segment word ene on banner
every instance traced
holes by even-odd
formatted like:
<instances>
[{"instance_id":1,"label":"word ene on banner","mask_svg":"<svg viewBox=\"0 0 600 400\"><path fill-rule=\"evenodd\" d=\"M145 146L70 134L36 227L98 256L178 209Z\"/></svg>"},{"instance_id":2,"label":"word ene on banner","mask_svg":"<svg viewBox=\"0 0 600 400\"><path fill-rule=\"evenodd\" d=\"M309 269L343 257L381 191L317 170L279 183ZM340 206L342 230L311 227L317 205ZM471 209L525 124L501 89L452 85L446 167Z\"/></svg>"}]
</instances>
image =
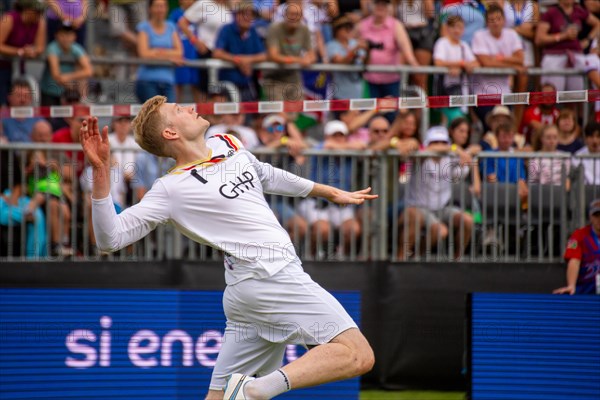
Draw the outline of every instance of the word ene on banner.
<instances>
[{"instance_id":1,"label":"word ene on banner","mask_svg":"<svg viewBox=\"0 0 600 400\"><path fill-rule=\"evenodd\" d=\"M181 346L181 367L192 367L196 365L194 358L201 367L211 368L215 365L217 356L223 343L227 340L239 340L243 338L225 335L222 331L211 329L204 331L194 340L193 336L184 330L178 329L171 330L162 336L152 330L142 329L131 334L127 341L127 358L130 364L139 368L170 367L174 366L173 358L175 353L174 346ZM75 329L68 334L65 340L65 346L71 354L66 357L65 364L68 368L83 369L95 367L111 367L111 363L113 347L111 329L113 321L111 317L103 315L100 319L101 331L99 335L88 329ZM287 345L284 362L292 362L302 355L305 350L297 345ZM260 327L249 324L241 331L245 339L258 338ZM290 333L296 331L297 327L289 326Z\"/></svg>"}]
</instances>

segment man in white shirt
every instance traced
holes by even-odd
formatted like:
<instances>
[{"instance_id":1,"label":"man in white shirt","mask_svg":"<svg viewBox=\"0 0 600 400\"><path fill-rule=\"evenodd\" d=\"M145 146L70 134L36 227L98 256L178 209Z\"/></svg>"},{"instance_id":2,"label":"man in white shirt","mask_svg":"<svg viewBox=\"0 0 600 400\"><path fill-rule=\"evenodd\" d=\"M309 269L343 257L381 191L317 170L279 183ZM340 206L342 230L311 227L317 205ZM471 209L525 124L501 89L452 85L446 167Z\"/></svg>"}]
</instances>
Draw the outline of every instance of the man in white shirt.
<instances>
[{"instance_id":1,"label":"man in white shirt","mask_svg":"<svg viewBox=\"0 0 600 400\"><path fill-rule=\"evenodd\" d=\"M112 204L109 179L110 153L107 127L100 133L96 117L91 117L84 123L81 132L82 147L93 168L93 224L98 246L104 251L115 251L143 238L159 224L170 223L192 240L215 247L225 253L225 277L227 285L223 299L227 323L225 335L238 339L224 341L214 369L207 399L269 399L289 390L321 384L364 374L372 368L375 359L369 344L342 306L303 271L288 234L278 222L265 199L264 193L303 197L310 196L323 197L337 204L361 204L378 196L368 194L370 188L355 192L348 192L309 181L259 161L231 135L217 135L205 140L204 135L210 124L190 108L167 102L165 97L156 96L145 102L133 123L136 141L144 149L158 156L175 158L177 164L168 174L158 179L140 202L117 215ZM289 342L314 347L299 359L281 368L285 347ZM248 339L247 330L252 328L253 336Z\"/></svg>"},{"instance_id":2,"label":"man in white shirt","mask_svg":"<svg viewBox=\"0 0 600 400\"><path fill-rule=\"evenodd\" d=\"M522 42L517 33L512 29L508 28L504 28L505 19L503 9L493 3L488 9L486 16L487 29L477 31L474 35L472 42L472 50L475 55L483 67L506 68L515 68L520 70L524 70L524 56ZM502 94L511 93L508 75L476 75L475 90L476 94Z\"/></svg>"},{"instance_id":3,"label":"man in white shirt","mask_svg":"<svg viewBox=\"0 0 600 400\"><path fill-rule=\"evenodd\" d=\"M505 22L504 9L496 4L491 4L488 8L486 14L486 21L487 29L478 31L474 35L472 42L472 50L482 67L501 68L513 68L521 71L525 71L523 45L519 36L513 29L504 28ZM474 94L506 94L511 93L509 75L475 75L474 84ZM485 124L485 115L490 111L492 107L476 107L476 112L481 121Z\"/></svg>"}]
</instances>

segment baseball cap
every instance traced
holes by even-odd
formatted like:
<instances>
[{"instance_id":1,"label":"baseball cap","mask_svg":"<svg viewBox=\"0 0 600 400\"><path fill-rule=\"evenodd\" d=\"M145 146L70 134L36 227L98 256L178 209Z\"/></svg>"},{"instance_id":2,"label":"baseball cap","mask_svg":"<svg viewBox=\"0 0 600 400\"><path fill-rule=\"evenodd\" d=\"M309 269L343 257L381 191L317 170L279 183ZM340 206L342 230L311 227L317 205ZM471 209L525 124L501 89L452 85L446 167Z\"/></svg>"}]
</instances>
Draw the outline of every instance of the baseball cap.
<instances>
[{"instance_id":1,"label":"baseball cap","mask_svg":"<svg viewBox=\"0 0 600 400\"><path fill-rule=\"evenodd\" d=\"M332 22L332 28L334 32L335 32L343 27L348 26L352 28L353 24L349 17L345 15L342 16L337 18Z\"/></svg>"},{"instance_id":2,"label":"baseball cap","mask_svg":"<svg viewBox=\"0 0 600 400\"><path fill-rule=\"evenodd\" d=\"M284 125L286 124L286 119L281 116L277 114L271 114L269 115L263 119L262 126L265 129L275 124L279 124Z\"/></svg>"},{"instance_id":3,"label":"baseball cap","mask_svg":"<svg viewBox=\"0 0 600 400\"><path fill-rule=\"evenodd\" d=\"M589 206L590 209L589 214L592 215L598 213L600 213L600 198L599 198L592 201Z\"/></svg>"},{"instance_id":4,"label":"baseball cap","mask_svg":"<svg viewBox=\"0 0 600 400\"><path fill-rule=\"evenodd\" d=\"M324 128L324 132L325 136L330 136L336 133L341 133L345 135L348 135L348 130L347 125L343 122L339 120L334 120L327 122Z\"/></svg>"},{"instance_id":5,"label":"baseball cap","mask_svg":"<svg viewBox=\"0 0 600 400\"><path fill-rule=\"evenodd\" d=\"M442 142L450 143L449 135L448 131L445 127L441 126L435 126L428 129L425 136L424 145L426 146L433 142L444 141Z\"/></svg>"},{"instance_id":6,"label":"baseball cap","mask_svg":"<svg viewBox=\"0 0 600 400\"><path fill-rule=\"evenodd\" d=\"M488 125L491 125L490 121L495 117L498 116L503 116L507 117L512 121L514 121L514 118L509 108L505 106L501 105L496 105L492 110L492 111L487 114L485 118Z\"/></svg>"}]
</instances>

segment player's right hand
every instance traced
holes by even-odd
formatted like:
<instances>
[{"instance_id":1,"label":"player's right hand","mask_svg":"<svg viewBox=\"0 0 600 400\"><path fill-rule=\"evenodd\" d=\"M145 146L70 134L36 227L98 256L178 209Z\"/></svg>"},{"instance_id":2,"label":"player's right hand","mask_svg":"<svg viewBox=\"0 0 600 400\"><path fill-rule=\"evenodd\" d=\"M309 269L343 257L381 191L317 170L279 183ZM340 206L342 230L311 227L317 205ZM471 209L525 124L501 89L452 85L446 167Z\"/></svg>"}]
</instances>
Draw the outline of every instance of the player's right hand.
<instances>
[{"instance_id":1,"label":"player's right hand","mask_svg":"<svg viewBox=\"0 0 600 400\"><path fill-rule=\"evenodd\" d=\"M575 287L571 286L566 286L564 287L553 290L553 294L567 294L571 295L575 294Z\"/></svg>"},{"instance_id":2,"label":"player's right hand","mask_svg":"<svg viewBox=\"0 0 600 400\"><path fill-rule=\"evenodd\" d=\"M98 121L96 117L89 117L82 122L82 126L80 130L80 141L83 148L84 152L93 168L108 168L110 161L110 146L108 138L108 126L104 127L101 134L98 127Z\"/></svg>"}]
</instances>

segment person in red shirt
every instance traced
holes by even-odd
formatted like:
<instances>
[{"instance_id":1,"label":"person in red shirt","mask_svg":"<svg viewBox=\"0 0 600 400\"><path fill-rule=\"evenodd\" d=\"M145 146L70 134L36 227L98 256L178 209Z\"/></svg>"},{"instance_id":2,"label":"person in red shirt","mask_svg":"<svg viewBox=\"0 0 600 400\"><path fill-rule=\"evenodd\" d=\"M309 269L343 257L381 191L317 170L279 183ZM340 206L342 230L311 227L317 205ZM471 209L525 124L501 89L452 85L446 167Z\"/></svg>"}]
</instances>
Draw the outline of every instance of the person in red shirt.
<instances>
[{"instance_id":1,"label":"person in red shirt","mask_svg":"<svg viewBox=\"0 0 600 400\"><path fill-rule=\"evenodd\" d=\"M535 135L540 133L543 126L548 125L556 124L560 113L559 109L555 107L555 104L540 104L538 105L534 105L527 108L524 114L518 131L522 133L525 137L526 143L532 144L532 140ZM542 86L542 92L555 92L556 90L554 86L550 83L547 83Z\"/></svg>"},{"instance_id":2,"label":"person in red shirt","mask_svg":"<svg viewBox=\"0 0 600 400\"><path fill-rule=\"evenodd\" d=\"M79 144L79 134L82 124L86 117L76 116L69 118L65 118L69 126L56 130L52 137L52 143L73 144ZM66 151L65 153L67 164L76 163L77 176L79 176L83 170L84 162L84 155L83 151L79 151L73 154L73 151ZM58 161L62 163L61 157L57 155Z\"/></svg>"},{"instance_id":3,"label":"person in red shirt","mask_svg":"<svg viewBox=\"0 0 600 400\"><path fill-rule=\"evenodd\" d=\"M56 151L52 156L51 164L58 165L62 179L61 186L66 200L71 204L78 200L74 198L73 184L83 174L85 157L83 151L68 151L60 152ZM75 116L70 118L65 118L68 124L68 126L55 131L52 137L52 143L61 144L79 144L79 135L82 123L86 118L79 116Z\"/></svg>"},{"instance_id":4,"label":"person in red shirt","mask_svg":"<svg viewBox=\"0 0 600 400\"><path fill-rule=\"evenodd\" d=\"M591 202L589 215L591 223L588 225L575 231L569 239L564 257L568 261L567 272L567 286L554 290L553 294L593 294L597 293L597 280L600 273L600 198Z\"/></svg>"}]
</instances>

